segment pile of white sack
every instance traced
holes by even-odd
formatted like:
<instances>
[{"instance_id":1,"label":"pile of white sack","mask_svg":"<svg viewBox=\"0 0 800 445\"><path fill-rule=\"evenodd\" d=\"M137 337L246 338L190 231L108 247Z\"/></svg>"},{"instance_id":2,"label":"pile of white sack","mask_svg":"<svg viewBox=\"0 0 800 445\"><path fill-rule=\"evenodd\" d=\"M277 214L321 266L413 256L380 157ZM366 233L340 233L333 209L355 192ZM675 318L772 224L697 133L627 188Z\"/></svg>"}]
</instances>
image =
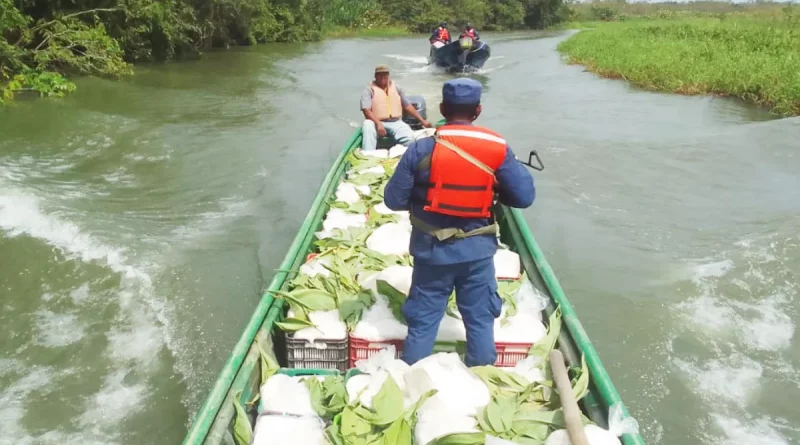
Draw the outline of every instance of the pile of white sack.
<instances>
[{"instance_id":1,"label":"pile of white sack","mask_svg":"<svg viewBox=\"0 0 800 445\"><path fill-rule=\"evenodd\" d=\"M303 382L304 377L292 377L281 374L275 374L262 384L260 391L261 408L255 426L252 445L328 445L324 434L325 424L312 407L310 393L307 387Z\"/></svg>"},{"instance_id":2,"label":"pile of white sack","mask_svg":"<svg viewBox=\"0 0 800 445\"><path fill-rule=\"evenodd\" d=\"M492 396L488 387L477 375L467 368L455 353L437 353L417 362L412 366L394 358L394 349L391 345L369 359L357 362L356 367L361 373L350 378L346 384L348 403L353 403L358 396L359 402L369 408L373 397L378 393L387 378L393 378L403 393L405 409L418 401L422 395L432 389L436 390L435 394L424 402L417 411L417 421L413 434L413 444L418 445L427 445L435 439L446 435L465 433L481 433L476 417L490 401ZM630 417L622 420L620 406L614 405L611 410L608 430L589 424L585 429L590 445L621 445L618 436L639 431L637 421ZM516 367L507 371L525 378L530 382L543 382L546 378L533 355L519 362ZM557 430L548 437L545 445L571 445L565 430ZM515 443L486 435L486 445L509 445Z\"/></svg>"}]
</instances>

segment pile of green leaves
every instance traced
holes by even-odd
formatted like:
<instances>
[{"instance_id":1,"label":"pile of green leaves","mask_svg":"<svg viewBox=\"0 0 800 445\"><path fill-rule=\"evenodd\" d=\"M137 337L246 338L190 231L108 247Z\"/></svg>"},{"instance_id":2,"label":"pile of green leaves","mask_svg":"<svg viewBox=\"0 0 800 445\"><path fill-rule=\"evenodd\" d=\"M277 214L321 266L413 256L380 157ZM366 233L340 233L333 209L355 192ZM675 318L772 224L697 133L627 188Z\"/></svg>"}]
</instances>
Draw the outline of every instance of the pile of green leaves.
<instances>
[{"instance_id":1,"label":"pile of green leaves","mask_svg":"<svg viewBox=\"0 0 800 445\"><path fill-rule=\"evenodd\" d=\"M411 256L385 255L367 248L366 240L375 229L383 224L397 221L397 215L383 215L371 209L383 201L383 190L399 159L384 159L352 153L347 157L351 167L348 181L356 185L364 185L370 187L370 194L352 204L333 200L328 204L333 208L340 208L349 213L361 214L370 213L365 228L334 229L331 237L316 240L314 244L319 253L314 259L331 272L330 277L301 274L289 282L290 291L279 291L275 295L286 300L293 315L276 324L287 333L314 326L307 315L314 311L339 310L340 319L346 324L348 331L352 331L360 320L364 311L376 302L376 297L371 290L362 289L357 280L362 274L377 273L393 265L412 265ZM398 319L403 320L400 308L406 296L383 280L378 285L378 292L388 297ZM369 172L357 174L378 166L383 167L383 174Z\"/></svg>"},{"instance_id":2,"label":"pile of green leaves","mask_svg":"<svg viewBox=\"0 0 800 445\"><path fill-rule=\"evenodd\" d=\"M369 408L360 403L360 392L351 403L345 406L339 419L332 424L326 431L326 435L331 445L412 445L413 433L417 419L416 412L425 401L436 393L434 389L426 393L408 409L404 409L404 396L398 385L391 376L387 376L380 390L372 399L372 407Z\"/></svg>"},{"instance_id":3,"label":"pile of green leaves","mask_svg":"<svg viewBox=\"0 0 800 445\"><path fill-rule=\"evenodd\" d=\"M561 311L558 307L549 318L548 332L545 338L530 349L529 356L534 356L538 365L547 377L545 381L531 382L516 373L491 366L483 366L470 368L489 388L491 395L491 402L475 417L481 433L467 433L453 434L437 438L432 445L473 445L484 444L486 434L509 440L521 445L542 445L551 432L566 427L563 416L560 399L553 383L549 362L549 354L555 346L561 327ZM585 359L582 358L581 368L573 370L572 387L576 400L580 400L588 392L589 374ZM584 416L583 422L587 425L591 421Z\"/></svg>"}]
</instances>

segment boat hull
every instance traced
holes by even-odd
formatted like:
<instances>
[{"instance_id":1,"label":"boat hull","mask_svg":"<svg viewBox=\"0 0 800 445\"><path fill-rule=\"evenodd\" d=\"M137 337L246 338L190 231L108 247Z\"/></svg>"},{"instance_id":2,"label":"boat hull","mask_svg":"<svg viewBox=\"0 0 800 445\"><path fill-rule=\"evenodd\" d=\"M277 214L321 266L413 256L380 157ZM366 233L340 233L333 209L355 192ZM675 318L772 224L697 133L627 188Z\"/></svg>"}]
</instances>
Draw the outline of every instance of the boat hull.
<instances>
[{"instance_id":1,"label":"boat hull","mask_svg":"<svg viewBox=\"0 0 800 445\"><path fill-rule=\"evenodd\" d=\"M270 356L282 366L287 366L281 353L281 334L274 324L284 317L284 300L273 298L276 291L286 290L292 275L290 271L299 269L313 249L316 231L321 230L322 222L329 209L328 203L334 200L338 185L344 178L349 167L347 156L361 145L361 132L359 128L347 142L325 178L306 218L278 270L272 279L205 401L196 416L183 442L184 445L207 445L234 444L234 429L237 407L242 408L249 418L250 424L254 426L258 404L253 402L259 392L262 368L262 353ZM580 367L581 357L585 357L590 376L589 392L579 402L582 412L595 423L607 428L609 407L616 403L621 403L621 399L572 307L519 210L502 206L496 208L497 221L500 226L501 241L519 254L523 269L539 292L548 297L549 302L544 312L547 317L560 307L563 323L557 346L571 365ZM627 434L621 437L623 445L645 445L639 434ZM623 406L623 413L627 415L627 409Z\"/></svg>"},{"instance_id":2,"label":"boat hull","mask_svg":"<svg viewBox=\"0 0 800 445\"><path fill-rule=\"evenodd\" d=\"M491 49L486 43L478 41L474 47L468 50L461 50L460 41L456 40L444 46L437 48L431 44L428 62L443 68L449 72L474 72L480 70L491 56Z\"/></svg>"}]
</instances>

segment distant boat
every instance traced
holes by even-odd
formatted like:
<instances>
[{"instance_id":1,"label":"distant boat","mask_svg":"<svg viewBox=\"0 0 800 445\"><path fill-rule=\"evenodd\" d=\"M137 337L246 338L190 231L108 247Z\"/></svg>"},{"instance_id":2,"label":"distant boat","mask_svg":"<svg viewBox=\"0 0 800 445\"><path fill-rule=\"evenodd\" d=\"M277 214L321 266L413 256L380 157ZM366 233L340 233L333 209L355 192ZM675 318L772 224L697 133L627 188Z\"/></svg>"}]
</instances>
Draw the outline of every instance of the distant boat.
<instances>
[{"instance_id":1,"label":"distant boat","mask_svg":"<svg viewBox=\"0 0 800 445\"><path fill-rule=\"evenodd\" d=\"M466 36L443 46L439 47L433 44L431 45L428 63L444 68L449 72L473 72L479 70L490 57L490 46L483 42Z\"/></svg>"}]
</instances>

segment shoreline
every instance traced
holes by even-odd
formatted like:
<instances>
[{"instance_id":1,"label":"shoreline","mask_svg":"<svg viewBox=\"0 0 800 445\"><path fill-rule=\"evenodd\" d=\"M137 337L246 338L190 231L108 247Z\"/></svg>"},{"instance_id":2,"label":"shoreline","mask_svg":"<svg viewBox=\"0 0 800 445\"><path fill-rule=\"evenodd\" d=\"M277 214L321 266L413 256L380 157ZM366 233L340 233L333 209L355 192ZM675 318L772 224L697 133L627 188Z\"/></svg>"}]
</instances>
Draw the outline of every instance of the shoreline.
<instances>
[{"instance_id":1,"label":"shoreline","mask_svg":"<svg viewBox=\"0 0 800 445\"><path fill-rule=\"evenodd\" d=\"M766 108L774 115L789 117L800 115L800 77L796 76L800 69L800 33L793 30L794 23L790 20L754 18L745 16L725 19L700 18L672 20L668 19L632 19L624 21L594 22L574 22L570 28L581 30L559 44L557 49L568 64L584 66L586 70L604 78L624 80L635 86L646 90L686 95L703 95L740 98L753 105Z\"/></svg>"}]
</instances>

